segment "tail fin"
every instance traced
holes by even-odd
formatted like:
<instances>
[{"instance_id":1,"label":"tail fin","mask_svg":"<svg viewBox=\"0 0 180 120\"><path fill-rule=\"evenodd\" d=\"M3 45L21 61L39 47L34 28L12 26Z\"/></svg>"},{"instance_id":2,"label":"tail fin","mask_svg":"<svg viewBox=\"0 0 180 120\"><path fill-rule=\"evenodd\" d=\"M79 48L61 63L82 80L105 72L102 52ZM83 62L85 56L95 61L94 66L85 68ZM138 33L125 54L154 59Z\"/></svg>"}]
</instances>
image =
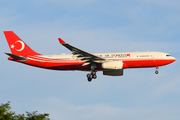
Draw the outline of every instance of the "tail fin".
<instances>
[{"instance_id":1,"label":"tail fin","mask_svg":"<svg viewBox=\"0 0 180 120\"><path fill-rule=\"evenodd\" d=\"M4 33L8 43L10 49L13 54L22 56L31 55L39 55L41 54L37 53L34 51L23 42L13 31L4 31Z\"/></svg>"}]
</instances>

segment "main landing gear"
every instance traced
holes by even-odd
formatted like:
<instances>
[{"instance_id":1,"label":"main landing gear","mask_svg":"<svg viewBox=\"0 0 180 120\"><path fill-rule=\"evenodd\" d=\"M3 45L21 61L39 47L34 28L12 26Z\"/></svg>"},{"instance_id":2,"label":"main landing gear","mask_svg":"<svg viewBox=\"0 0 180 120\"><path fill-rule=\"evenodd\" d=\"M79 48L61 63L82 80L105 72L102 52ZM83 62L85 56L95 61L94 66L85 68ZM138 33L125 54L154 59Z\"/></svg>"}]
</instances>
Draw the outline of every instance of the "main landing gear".
<instances>
[{"instance_id":1,"label":"main landing gear","mask_svg":"<svg viewBox=\"0 0 180 120\"><path fill-rule=\"evenodd\" d=\"M158 68L159 70L159 66L157 66L156 69L155 74L158 74L159 73Z\"/></svg>"},{"instance_id":2,"label":"main landing gear","mask_svg":"<svg viewBox=\"0 0 180 120\"><path fill-rule=\"evenodd\" d=\"M87 78L90 83L92 80L92 79L96 79L97 78L96 71L93 71L89 74L87 74Z\"/></svg>"},{"instance_id":3,"label":"main landing gear","mask_svg":"<svg viewBox=\"0 0 180 120\"><path fill-rule=\"evenodd\" d=\"M96 71L94 69L96 68L96 64L93 64L91 67L91 73L87 74L87 78L90 83L92 80L92 79L96 79L97 78Z\"/></svg>"}]
</instances>

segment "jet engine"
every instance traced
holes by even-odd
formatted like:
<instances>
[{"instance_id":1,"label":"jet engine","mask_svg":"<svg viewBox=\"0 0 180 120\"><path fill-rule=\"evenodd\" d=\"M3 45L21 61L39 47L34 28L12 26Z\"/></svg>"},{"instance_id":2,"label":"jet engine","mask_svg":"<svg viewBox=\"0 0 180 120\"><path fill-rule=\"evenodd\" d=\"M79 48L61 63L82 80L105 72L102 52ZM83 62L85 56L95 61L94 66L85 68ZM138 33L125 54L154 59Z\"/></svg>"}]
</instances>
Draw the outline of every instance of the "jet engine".
<instances>
[{"instance_id":1,"label":"jet engine","mask_svg":"<svg viewBox=\"0 0 180 120\"><path fill-rule=\"evenodd\" d=\"M102 67L103 69L112 70L116 70L123 69L123 61L111 61L103 63L102 62Z\"/></svg>"}]
</instances>

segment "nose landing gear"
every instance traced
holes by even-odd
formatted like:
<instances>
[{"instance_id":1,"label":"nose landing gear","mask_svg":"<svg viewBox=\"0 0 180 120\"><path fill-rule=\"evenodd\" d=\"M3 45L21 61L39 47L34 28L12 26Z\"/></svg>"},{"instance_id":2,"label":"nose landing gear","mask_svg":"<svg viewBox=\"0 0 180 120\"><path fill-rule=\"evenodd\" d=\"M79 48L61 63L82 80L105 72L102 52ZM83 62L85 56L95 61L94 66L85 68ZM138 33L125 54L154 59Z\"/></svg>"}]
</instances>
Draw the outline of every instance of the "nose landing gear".
<instances>
[{"instance_id":1,"label":"nose landing gear","mask_svg":"<svg viewBox=\"0 0 180 120\"><path fill-rule=\"evenodd\" d=\"M155 74L158 74L159 73L158 68L159 70L159 66L157 66L156 69Z\"/></svg>"}]
</instances>

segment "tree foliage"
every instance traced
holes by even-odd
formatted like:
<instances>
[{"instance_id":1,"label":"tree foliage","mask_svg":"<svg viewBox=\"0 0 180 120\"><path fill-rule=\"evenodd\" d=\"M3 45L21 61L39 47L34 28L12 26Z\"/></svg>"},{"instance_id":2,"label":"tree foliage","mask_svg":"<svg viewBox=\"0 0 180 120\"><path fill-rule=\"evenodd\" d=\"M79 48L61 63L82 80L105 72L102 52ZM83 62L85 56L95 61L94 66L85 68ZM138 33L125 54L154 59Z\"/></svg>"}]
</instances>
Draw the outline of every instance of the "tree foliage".
<instances>
[{"instance_id":1,"label":"tree foliage","mask_svg":"<svg viewBox=\"0 0 180 120\"><path fill-rule=\"evenodd\" d=\"M47 117L50 115L46 113L42 114L38 114L38 111L28 112L26 110L26 115L22 114L20 114L16 115L16 113L12 111L11 112L10 102L8 101L7 103L3 104L1 102L0 109L0 120L51 120Z\"/></svg>"}]
</instances>

